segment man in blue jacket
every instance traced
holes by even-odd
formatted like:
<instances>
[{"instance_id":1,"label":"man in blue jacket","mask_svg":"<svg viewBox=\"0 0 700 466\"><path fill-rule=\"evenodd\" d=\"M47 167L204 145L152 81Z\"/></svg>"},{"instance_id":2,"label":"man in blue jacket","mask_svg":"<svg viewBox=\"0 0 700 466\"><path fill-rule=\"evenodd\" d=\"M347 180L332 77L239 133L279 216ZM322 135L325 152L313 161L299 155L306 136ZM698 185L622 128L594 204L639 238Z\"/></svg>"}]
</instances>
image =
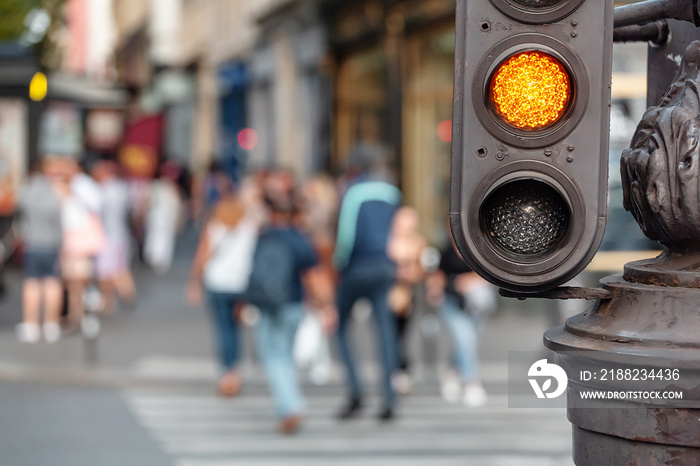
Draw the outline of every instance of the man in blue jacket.
<instances>
[{"instance_id":1,"label":"man in blue jacket","mask_svg":"<svg viewBox=\"0 0 700 466\"><path fill-rule=\"evenodd\" d=\"M396 398L391 382L391 376L397 365L396 341L394 316L387 304L387 295L394 281L394 266L387 254L387 244L394 215L401 204L401 191L388 182L363 176L358 178L348 189L343 199L340 211L336 249L334 257L335 264L340 274L340 279L337 297L338 309L338 334L341 357L345 365L350 392L349 400L338 415L339 419L350 419L358 416L362 408L363 393L356 369L351 343L348 338L348 329L353 306L358 299L365 298L371 302L378 336L382 370L381 380L384 406L377 417L384 422L393 418Z\"/></svg>"}]
</instances>

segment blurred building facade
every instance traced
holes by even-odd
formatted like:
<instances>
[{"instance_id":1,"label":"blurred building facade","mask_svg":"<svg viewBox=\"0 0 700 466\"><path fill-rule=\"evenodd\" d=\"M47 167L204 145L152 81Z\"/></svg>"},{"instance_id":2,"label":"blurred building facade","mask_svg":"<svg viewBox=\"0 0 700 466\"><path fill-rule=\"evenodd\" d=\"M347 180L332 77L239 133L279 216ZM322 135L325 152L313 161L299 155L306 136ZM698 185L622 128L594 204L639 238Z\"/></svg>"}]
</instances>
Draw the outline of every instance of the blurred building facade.
<instances>
[{"instance_id":1,"label":"blurred building facade","mask_svg":"<svg viewBox=\"0 0 700 466\"><path fill-rule=\"evenodd\" d=\"M259 18L260 35L251 59L251 86L249 94L249 124L260 134L260 146L250 154L257 162L277 162L304 174L320 170L338 171L343 169L358 146L370 145L385 155L409 203L419 210L425 232L432 240L444 240L449 190L452 95L452 79L454 56L454 1L412 0L399 1L379 0L340 1L336 0L286 1Z\"/></svg>"},{"instance_id":2,"label":"blurred building facade","mask_svg":"<svg viewBox=\"0 0 700 466\"><path fill-rule=\"evenodd\" d=\"M204 168L214 158L240 158L243 154L234 145L235 137L244 127L247 116L248 63L260 30L255 19L263 12L282 2L278 0L237 1L217 0L115 0L113 9L117 32L117 38L114 56L119 81L129 87L136 100L135 104L142 113L163 115L164 121L163 150L166 157L191 166L195 170Z\"/></svg>"},{"instance_id":3,"label":"blurred building facade","mask_svg":"<svg viewBox=\"0 0 700 466\"><path fill-rule=\"evenodd\" d=\"M143 111L164 114L164 152L167 157L188 163L194 170L204 168L214 157L238 167L257 167L274 164L290 168L302 176L316 172L341 170L358 144L373 144L385 154L410 203L416 206L424 217L427 234L444 230L448 192L450 130L454 36L454 0L255 0L113 0L116 33L115 62L119 81L133 90ZM255 141L240 142L241 129L253 129Z\"/></svg>"},{"instance_id":4,"label":"blurred building facade","mask_svg":"<svg viewBox=\"0 0 700 466\"><path fill-rule=\"evenodd\" d=\"M440 242L445 239L449 186L452 103L452 79L454 59L454 1L413 0L399 1L375 1L327 2L325 8L330 34L330 49L333 57L334 105L332 157L335 165L342 165L354 146L366 139L378 139L391 158L407 202L416 207L421 215L424 232L431 240Z\"/></svg>"},{"instance_id":5,"label":"blurred building facade","mask_svg":"<svg viewBox=\"0 0 700 466\"><path fill-rule=\"evenodd\" d=\"M234 172L273 164L288 167L302 176L321 171L339 172L359 145L370 145L386 155L408 202L420 211L424 233L434 242L445 241L449 188L455 0L205 0L112 0L116 35L114 58L118 81L132 89L141 112L163 115L163 154L200 171L213 159L219 159ZM644 66L632 69L625 65L617 69L614 92L635 119L645 88Z\"/></svg>"}]
</instances>

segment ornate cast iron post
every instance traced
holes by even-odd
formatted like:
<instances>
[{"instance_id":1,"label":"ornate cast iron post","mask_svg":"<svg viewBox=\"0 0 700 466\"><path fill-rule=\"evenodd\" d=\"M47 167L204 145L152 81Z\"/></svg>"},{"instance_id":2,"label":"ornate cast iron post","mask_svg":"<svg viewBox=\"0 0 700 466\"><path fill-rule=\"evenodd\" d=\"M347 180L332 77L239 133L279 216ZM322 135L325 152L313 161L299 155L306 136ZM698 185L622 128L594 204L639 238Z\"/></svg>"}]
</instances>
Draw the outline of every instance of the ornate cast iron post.
<instances>
[{"instance_id":1,"label":"ornate cast iron post","mask_svg":"<svg viewBox=\"0 0 700 466\"><path fill-rule=\"evenodd\" d=\"M623 275L608 277L600 283L610 294L610 299L601 300L587 312L568 321L565 326L545 333L545 345L559 354L559 363L569 368L568 416L574 428L574 459L577 465L700 465L700 298L700 41L690 44L685 51L678 74L658 106L651 106L638 126L630 148L623 153L621 165L625 208L631 212L647 236L665 245L664 254L654 259L627 264ZM625 400L583 401L579 393L585 390L629 389L633 386L631 381L604 382L599 380L572 380L576 368L591 363L615 368L678 369L680 376L678 380L665 381L661 388L683 390L684 400L655 400L638 403Z\"/></svg>"}]
</instances>

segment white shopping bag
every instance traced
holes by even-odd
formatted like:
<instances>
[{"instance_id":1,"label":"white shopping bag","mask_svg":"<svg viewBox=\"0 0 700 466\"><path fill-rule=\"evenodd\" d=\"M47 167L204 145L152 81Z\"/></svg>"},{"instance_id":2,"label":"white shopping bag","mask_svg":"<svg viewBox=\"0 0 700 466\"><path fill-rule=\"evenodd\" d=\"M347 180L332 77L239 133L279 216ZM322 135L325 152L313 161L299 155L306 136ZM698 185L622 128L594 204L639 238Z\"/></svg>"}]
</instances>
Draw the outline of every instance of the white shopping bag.
<instances>
[{"instance_id":1,"label":"white shopping bag","mask_svg":"<svg viewBox=\"0 0 700 466\"><path fill-rule=\"evenodd\" d=\"M294 359L299 369L308 371L310 381L316 385L325 385L330 381L332 369L332 363L329 345L320 320L314 313L307 313L299 326L295 339L294 348Z\"/></svg>"},{"instance_id":2,"label":"white shopping bag","mask_svg":"<svg viewBox=\"0 0 700 466\"><path fill-rule=\"evenodd\" d=\"M471 312L476 319L483 319L487 317L497 309L498 305L498 301L496 289L494 286L486 282L470 288L469 292L464 296L465 300L465 306L467 311Z\"/></svg>"}]
</instances>

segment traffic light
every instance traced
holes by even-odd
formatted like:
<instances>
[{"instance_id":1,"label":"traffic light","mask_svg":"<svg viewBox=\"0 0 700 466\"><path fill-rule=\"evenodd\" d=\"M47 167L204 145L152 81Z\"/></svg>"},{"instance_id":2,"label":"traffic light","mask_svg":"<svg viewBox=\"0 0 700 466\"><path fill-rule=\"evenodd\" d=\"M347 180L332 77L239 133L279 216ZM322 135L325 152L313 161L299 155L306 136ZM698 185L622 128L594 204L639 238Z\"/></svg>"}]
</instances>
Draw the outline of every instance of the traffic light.
<instances>
[{"instance_id":1,"label":"traffic light","mask_svg":"<svg viewBox=\"0 0 700 466\"><path fill-rule=\"evenodd\" d=\"M571 279L588 264L599 247L605 229L607 194L609 116L612 63L613 0L458 0L453 121L452 178L450 217L453 235L459 250L475 271L502 288L527 293L551 289Z\"/></svg>"}]
</instances>

